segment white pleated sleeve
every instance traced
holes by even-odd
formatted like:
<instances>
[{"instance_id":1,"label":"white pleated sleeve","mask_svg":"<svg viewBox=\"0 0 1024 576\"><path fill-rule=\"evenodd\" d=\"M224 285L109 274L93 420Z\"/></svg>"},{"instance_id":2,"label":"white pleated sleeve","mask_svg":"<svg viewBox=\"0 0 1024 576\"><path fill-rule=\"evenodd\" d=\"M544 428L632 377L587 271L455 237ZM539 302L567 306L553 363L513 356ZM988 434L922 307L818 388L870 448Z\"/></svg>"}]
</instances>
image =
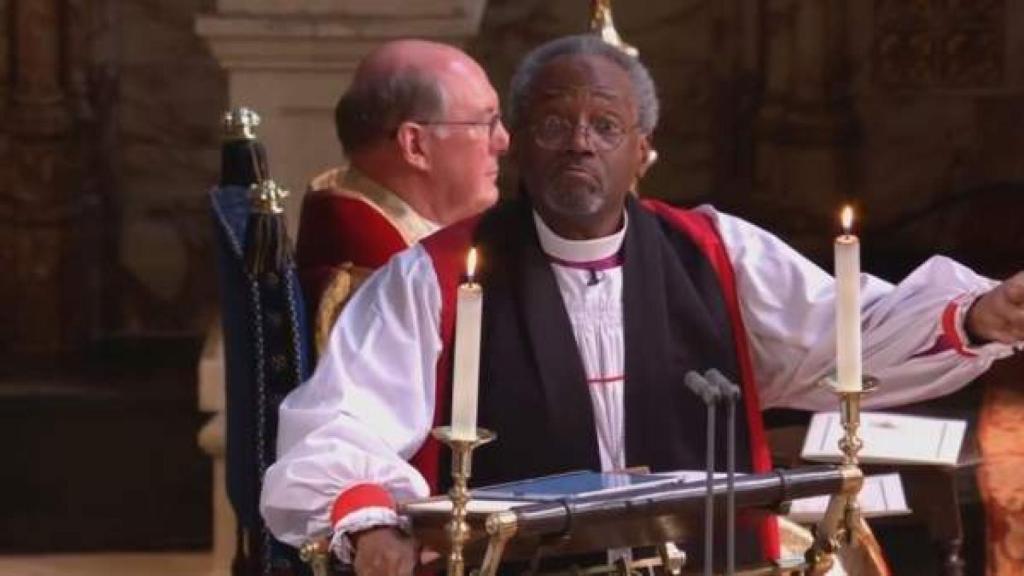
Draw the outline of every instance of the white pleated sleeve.
<instances>
[{"instance_id":1,"label":"white pleated sleeve","mask_svg":"<svg viewBox=\"0 0 1024 576\"><path fill-rule=\"evenodd\" d=\"M820 388L816 382L835 371L835 284L832 277L775 236L743 220L702 205L698 210L710 216L720 233L729 254L735 274L742 316L749 336L762 408L785 407L812 410L836 409L836 397ZM998 284L947 258L936 255L925 262L896 286L868 274L861 275L864 373L880 379L879 391L865 397L865 406L874 408L911 403L951 393L986 371L996 359L1012 354L1012 347L996 343L970 348L963 332L963 316L975 297ZM953 318L949 323L943 321L947 315Z\"/></svg>"},{"instance_id":2,"label":"white pleated sleeve","mask_svg":"<svg viewBox=\"0 0 1024 576\"><path fill-rule=\"evenodd\" d=\"M399 254L371 276L343 310L311 378L288 395L279 409L278 459L265 473L260 507L267 526L279 540L298 546L312 536L335 533L335 550L345 561L348 555L347 538L338 538L341 534L381 524L399 524L392 507L393 501L429 495L425 479L407 462L421 446L433 423L436 363L441 347L439 331L441 296L430 256L418 245Z\"/></svg>"}]
</instances>

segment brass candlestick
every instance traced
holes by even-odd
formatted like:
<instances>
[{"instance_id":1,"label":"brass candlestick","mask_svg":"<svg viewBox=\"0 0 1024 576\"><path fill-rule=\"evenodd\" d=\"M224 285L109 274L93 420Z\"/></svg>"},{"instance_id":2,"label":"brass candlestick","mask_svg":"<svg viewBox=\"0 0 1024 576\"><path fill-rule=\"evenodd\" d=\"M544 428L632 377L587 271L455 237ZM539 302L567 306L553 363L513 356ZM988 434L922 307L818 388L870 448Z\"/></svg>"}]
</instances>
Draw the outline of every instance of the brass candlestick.
<instances>
[{"instance_id":1,"label":"brass candlestick","mask_svg":"<svg viewBox=\"0 0 1024 576\"><path fill-rule=\"evenodd\" d=\"M452 450L451 472L453 482L449 494L453 505L452 518L448 526L448 535L452 545L448 557L447 576L465 576L465 563L462 550L469 537L470 530L466 520L469 497L468 482L471 475L472 453L474 449L495 439L497 434L487 429L477 428L475 438L454 437L451 426L433 428L432 435Z\"/></svg>"},{"instance_id":2,"label":"brass candlestick","mask_svg":"<svg viewBox=\"0 0 1024 576\"><path fill-rule=\"evenodd\" d=\"M603 41L618 48L628 55L634 57L638 57L638 50L634 47L625 43L620 36L613 23L612 15L611 0L592 0L591 5L591 11L590 30L600 36Z\"/></svg>"},{"instance_id":3,"label":"brass candlestick","mask_svg":"<svg viewBox=\"0 0 1024 576\"><path fill-rule=\"evenodd\" d=\"M879 380L870 376L864 376L862 383L862 389L857 391L844 391L833 388L840 399L840 416L844 434L838 442L839 449L843 453L842 466L859 468L859 453L863 447L863 442L858 433L860 425L861 399L864 395L873 391L877 386ZM856 531L860 530L861 522L861 513L856 493L847 499L844 515L845 537L845 544L853 544Z\"/></svg>"},{"instance_id":4,"label":"brass candlestick","mask_svg":"<svg viewBox=\"0 0 1024 576\"><path fill-rule=\"evenodd\" d=\"M806 555L810 568L810 575L825 574L833 563L833 556L840 546L855 544L857 535L862 525L861 512L857 498L863 483L863 476L859 466L859 453L864 444L859 435L861 403L863 395L870 393L878 386L878 379L866 375L862 382L862 389L854 391L839 390L833 378L826 378L819 384L839 397L841 426L844 432L838 443L842 455L841 466L851 482L845 483L843 491L830 499L825 515L815 528L815 541Z\"/></svg>"}]
</instances>

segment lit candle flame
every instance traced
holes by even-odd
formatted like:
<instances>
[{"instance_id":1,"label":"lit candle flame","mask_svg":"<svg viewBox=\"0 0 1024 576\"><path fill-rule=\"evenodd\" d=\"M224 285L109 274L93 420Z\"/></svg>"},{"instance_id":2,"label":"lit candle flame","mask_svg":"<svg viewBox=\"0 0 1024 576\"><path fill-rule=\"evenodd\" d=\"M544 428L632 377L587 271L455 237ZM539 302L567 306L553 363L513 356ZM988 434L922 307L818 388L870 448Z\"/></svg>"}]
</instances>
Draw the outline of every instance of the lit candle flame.
<instances>
[{"instance_id":1,"label":"lit candle flame","mask_svg":"<svg viewBox=\"0 0 1024 576\"><path fill-rule=\"evenodd\" d=\"M470 250L467 256L467 279L468 283L473 283L477 261L477 257L476 248L474 247L470 249Z\"/></svg>"},{"instance_id":2,"label":"lit candle flame","mask_svg":"<svg viewBox=\"0 0 1024 576\"><path fill-rule=\"evenodd\" d=\"M844 234L848 235L851 233L854 215L852 207L850 205L846 205L843 209L841 215L841 222Z\"/></svg>"}]
</instances>

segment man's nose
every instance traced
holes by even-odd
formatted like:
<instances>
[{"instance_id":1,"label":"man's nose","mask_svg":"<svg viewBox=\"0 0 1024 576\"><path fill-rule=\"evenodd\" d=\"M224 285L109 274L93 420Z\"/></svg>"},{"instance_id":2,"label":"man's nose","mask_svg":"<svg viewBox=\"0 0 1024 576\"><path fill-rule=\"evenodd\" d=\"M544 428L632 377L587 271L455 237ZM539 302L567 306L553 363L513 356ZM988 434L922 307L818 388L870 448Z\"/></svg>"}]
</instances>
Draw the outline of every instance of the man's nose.
<instances>
[{"instance_id":1,"label":"man's nose","mask_svg":"<svg viewBox=\"0 0 1024 576\"><path fill-rule=\"evenodd\" d=\"M491 144L494 152L499 155L504 154L508 150L510 143L510 136L502 121L499 121L494 131Z\"/></svg>"},{"instance_id":2,"label":"man's nose","mask_svg":"<svg viewBox=\"0 0 1024 576\"><path fill-rule=\"evenodd\" d=\"M594 151L591 141L589 124L580 122L572 125L571 132L567 144L567 148L573 151L590 152Z\"/></svg>"}]
</instances>

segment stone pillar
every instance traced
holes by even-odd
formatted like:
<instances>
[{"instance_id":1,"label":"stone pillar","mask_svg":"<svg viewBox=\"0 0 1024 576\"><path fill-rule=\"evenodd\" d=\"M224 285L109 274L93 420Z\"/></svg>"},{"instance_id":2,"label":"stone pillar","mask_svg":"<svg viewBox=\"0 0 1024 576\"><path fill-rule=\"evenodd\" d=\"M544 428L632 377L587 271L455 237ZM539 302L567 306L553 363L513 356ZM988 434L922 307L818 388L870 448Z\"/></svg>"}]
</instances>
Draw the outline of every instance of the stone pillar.
<instances>
[{"instance_id":1,"label":"stone pillar","mask_svg":"<svg viewBox=\"0 0 1024 576\"><path fill-rule=\"evenodd\" d=\"M350 81L357 63L374 47L393 38L417 37L461 45L476 34L487 0L290 0L218 0L216 12L197 18L196 29L227 73L230 107L247 106L256 110L263 120L257 133L267 149L272 178L293 192L285 204L291 234L294 239L302 194L309 178L344 161L335 133L332 109ZM224 490L224 448L223 347L218 327L209 333L201 364L200 393L202 411L216 413L200 434L201 444L214 460L214 552L216 567L229 566L233 548L224 548L234 542L234 522L224 517L231 514Z\"/></svg>"},{"instance_id":2,"label":"stone pillar","mask_svg":"<svg viewBox=\"0 0 1024 576\"><path fill-rule=\"evenodd\" d=\"M208 331L200 356L198 371L198 411L214 415L198 433L198 444L213 461L212 509L213 513L212 574L219 570L229 571L235 550L235 538L236 522L227 497L225 458L226 436L224 361L223 340L220 319L216 318Z\"/></svg>"},{"instance_id":3,"label":"stone pillar","mask_svg":"<svg viewBox=\"0 0 1024 576\"><path fill-rule=\"evenodd\" d=\"M61 53L62 31L61 4L58 0L10 0L10 31L13 71L9 88L8 129L5 164L10 171L6 179L7 186L0 188L0 243L6 247L0 254L0 297L11 305L10 318L0 340L9 340L10 349L29 355L48 356L77 344L81 335L81 317L76 314L77 290L83 291L75 272L80 269L72 255L75 245L75 235L84 203L76 189L75 166L77 152L72 135L72 122L63 88L64 67Z\"/></svg>"},{"instance_id":4,"label":"stone pillar","mask_svg":"<svg viewBox=\"0 0 1024 576\"><path fill-rule=\"evenodd\" d=\"M10 26L11 7L10 0L0 0L0 118L10 118L9 106L11 77L12 71L10 66L11 44L12 40ZM4 190L10 190L10 172L6 161L9 157L9 133L10 127L7 122L0 122L0 198L4 195ZM13 306L0 306L0 326L13 325L12 310ZM6 270L14 264L8 250L0 250L0 265ZM0 301L11 302L7 287L0 284ZM0 331L0 346L6 341L8 335ZM0 221L0 229L7 226L7 222ZM4 217L7 213L0 209L0 217Z\"/></svg>"},{"instance_id":5,"label":"stone pillar","mask_svg":"<svg viewBox=\"0 0 1024 576\"><path fill-rule=\"evenodd\" d=\"M770 0L764 5L763 54L764 101L758 113L756 135L756 190L761 199L793 214L791 237L810 234L832 221L834 207L857 193L850 169L852 147L857 141L857 122L848 94L851 82L846 63L846 0Z\"/></svg>"},{"instance_id":6,"label":"stone pillar","mask_svg":"<svg viewBox=\"0 0 1024 576\"><path fill-rule=\"evenodd\" d=\"M7 117L7 111L9 96L9 90L11 78L10 59L11 32L10 27L10 0L0 0L0 117ZM0 123L0 140L5 137L8 127Z\"/></svg>"}]
</instances>

